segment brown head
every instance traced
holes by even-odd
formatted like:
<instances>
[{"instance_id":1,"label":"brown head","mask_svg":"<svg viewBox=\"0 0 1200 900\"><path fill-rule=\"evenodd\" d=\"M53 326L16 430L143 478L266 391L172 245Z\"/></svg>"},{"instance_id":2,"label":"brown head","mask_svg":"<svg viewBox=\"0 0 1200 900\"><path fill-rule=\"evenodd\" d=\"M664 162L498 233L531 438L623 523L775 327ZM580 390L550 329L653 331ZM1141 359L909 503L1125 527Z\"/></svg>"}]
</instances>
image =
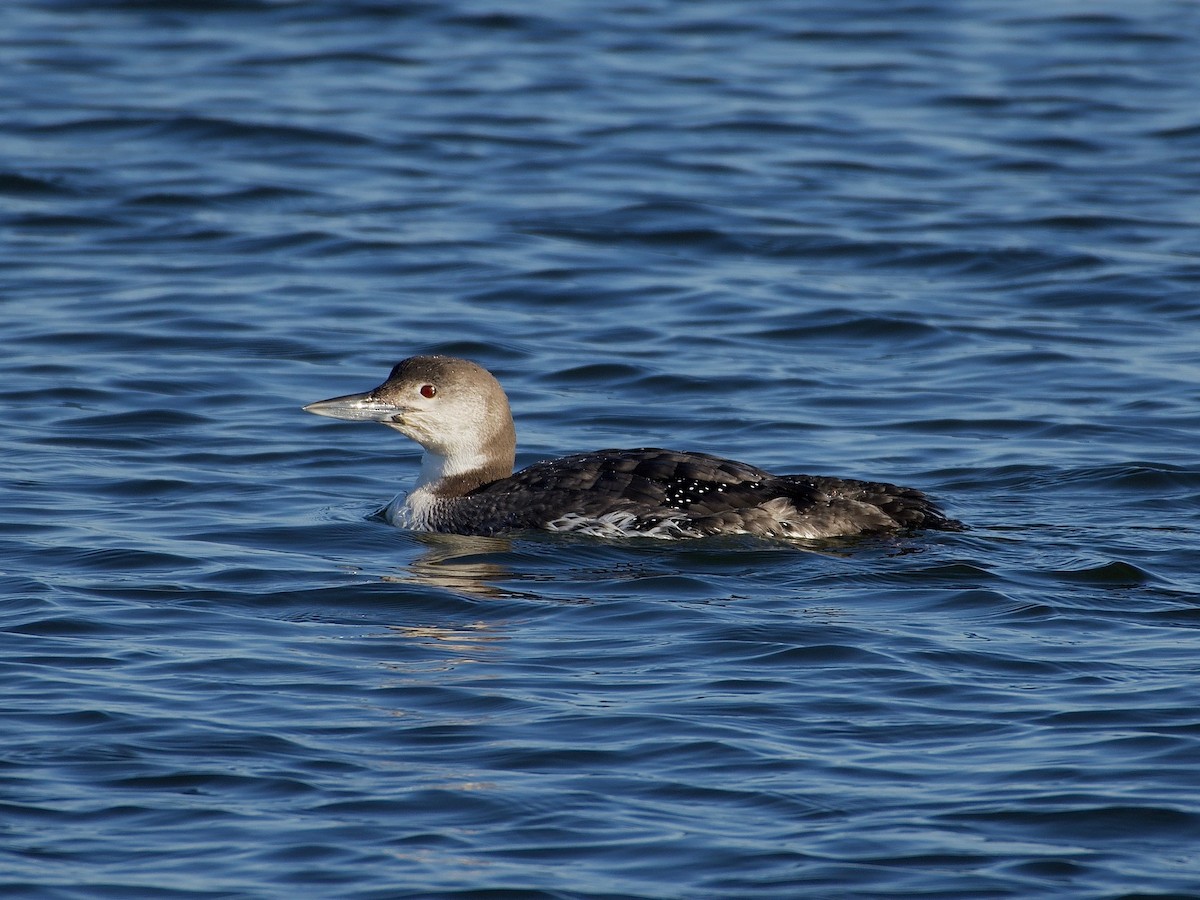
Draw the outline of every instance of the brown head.
<instances>
[{"instance_id":1,"label":"brown head","mask_svg":"<svg viewBox=\"0 0 1200 900\"><path fill-rule=\"evenodd\" d=\"M393 368L387 380L370 391L320 401L304 407L307 412L345 420L378 422L398 431L418 443L426 452L421 479L422 484L448 477L470 475L472 482L478 476L480 484L511 475L515 457L515 432L507 396L498 381L487 370L468 360L442 356L417 356L403 360Z\"/></svg>"}]
</instances>

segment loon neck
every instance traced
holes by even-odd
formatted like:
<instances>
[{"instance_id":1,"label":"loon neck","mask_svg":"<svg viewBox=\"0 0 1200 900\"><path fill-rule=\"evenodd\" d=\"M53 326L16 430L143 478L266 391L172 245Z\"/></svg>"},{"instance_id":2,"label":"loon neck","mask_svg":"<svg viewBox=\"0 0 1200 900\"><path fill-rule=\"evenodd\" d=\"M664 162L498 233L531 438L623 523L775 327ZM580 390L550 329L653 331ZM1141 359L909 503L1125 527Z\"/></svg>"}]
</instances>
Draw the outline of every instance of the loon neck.
<instances>
[{"instance_id":1,"label":"loon neck","mask_svg":"<svg viewBox=\"0 0 1200 900\"><path fill-rule=\"evenodd\" d=\"M423 456L421 470L414 489L442 497L452 498L462 496L485 484L510 476L513 469L514 454L490 455L486 454L456 455L452 457L443 456L427 449Z\"/></svg>"}]
</instances>

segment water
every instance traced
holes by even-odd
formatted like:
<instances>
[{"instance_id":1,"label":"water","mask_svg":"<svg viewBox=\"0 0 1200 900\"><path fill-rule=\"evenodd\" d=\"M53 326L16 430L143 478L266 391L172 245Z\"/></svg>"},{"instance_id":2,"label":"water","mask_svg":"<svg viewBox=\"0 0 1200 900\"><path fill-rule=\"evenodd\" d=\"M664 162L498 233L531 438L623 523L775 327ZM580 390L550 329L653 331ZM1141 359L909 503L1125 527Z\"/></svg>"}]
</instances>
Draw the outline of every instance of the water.
<instances>
[{"instance_id":1,"label":"water","mask_svg":"<svg viewBox=\"0 0 1200 900\"><path fill-rule=\"evenodd\" d=\"M0 579L0 894L21 898L170 897L1175 897L1200 895L1198 516L1200 405L1200 181L1200 7L1185 2L945 3L293 3L256 0L95 4L8 3L0 13L0 217L3 432ZM432 351L472 356L507 384L518 417L519 462L603 446L660 445L715 451L774 469L888 479L926 489L973 530L793 548L745 541L613 542L545 535L495 541L413 536L369 518L417 470L416 448L385 430L306 417L301 404L374 385L401 356Z\"/></svg>"}]
</instances>

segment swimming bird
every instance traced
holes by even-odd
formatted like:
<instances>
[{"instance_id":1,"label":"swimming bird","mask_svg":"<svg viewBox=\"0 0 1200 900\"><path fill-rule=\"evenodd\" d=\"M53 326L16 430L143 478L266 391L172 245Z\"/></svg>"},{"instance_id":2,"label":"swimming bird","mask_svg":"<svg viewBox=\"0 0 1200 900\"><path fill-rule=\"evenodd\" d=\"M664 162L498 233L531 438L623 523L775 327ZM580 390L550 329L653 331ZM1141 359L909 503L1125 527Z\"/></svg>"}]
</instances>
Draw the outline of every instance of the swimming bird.
<instances>
[{"instance_id":1,"label":"swimming bird","mask_svg":"<svg viewBox=\"0 0 1200 900\"><path fill-rule=\"evenodd\" d=\"M364 393L335 397L302 407L307 412L338 419L382 423L418 443L425 451L415 489L394 499L383 512L390 523L415 530L474 535L495 535L530 529L619 537L691 538L714 535L753 535L766 538L813 539L924 528L958 530L964 526L947 516L920 491L887 483L805 475L774 475L752 465L703 453L647 448L602 450L539 462L513 474L516 438L509 402L501 385L489 371L471 361L445 356L415 356L397 363L384 383Z\"/></svg>"}]
</instances>

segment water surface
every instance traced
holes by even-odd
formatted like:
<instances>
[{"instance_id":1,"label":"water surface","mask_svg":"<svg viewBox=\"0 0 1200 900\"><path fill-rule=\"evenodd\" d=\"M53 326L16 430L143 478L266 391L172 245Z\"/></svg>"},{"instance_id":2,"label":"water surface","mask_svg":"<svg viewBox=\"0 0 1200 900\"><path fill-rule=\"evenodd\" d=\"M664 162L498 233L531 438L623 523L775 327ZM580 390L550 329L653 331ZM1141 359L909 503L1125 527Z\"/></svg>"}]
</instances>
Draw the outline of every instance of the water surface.
<instances>
[{"instance_id":1,"label":"water surface","mask_svg":"<svg viewBox=\"0 0 1200 900\"><path fill-rule=\"evenodd\" d=\"M1175 897L1200 895L1199 577L1200 265L1196 244L1200 166L1200 15L1192 3L865 3L392 4L252 1L62 3L6 5L0 31L0 326L3 330L0 599L0 892L17 898L248 897ZM417 472L418 450L384 429L336 424L300 413L303 403L376 385L396 360L419 351L472 356L505 382L518 418L519 462L604 446L662 445L722 453L773 469L893 480L929 491L973 529L796 547L736 539L674 543L531 536L492 540L410 535L370 516Z\"/></svg>"}]
</instances>

